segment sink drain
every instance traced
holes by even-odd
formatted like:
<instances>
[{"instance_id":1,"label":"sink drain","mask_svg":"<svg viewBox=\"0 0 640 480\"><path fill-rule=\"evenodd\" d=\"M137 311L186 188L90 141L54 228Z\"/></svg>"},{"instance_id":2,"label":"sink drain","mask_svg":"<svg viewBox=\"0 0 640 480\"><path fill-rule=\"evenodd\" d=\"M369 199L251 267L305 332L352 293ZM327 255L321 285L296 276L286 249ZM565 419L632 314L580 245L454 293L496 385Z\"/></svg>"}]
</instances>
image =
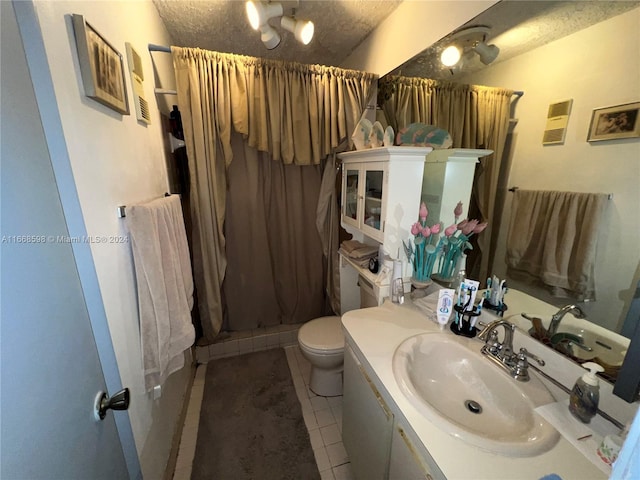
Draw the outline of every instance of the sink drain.
<instances>
[{"instance_id":1,"label":"sink drain","mask_svg":"<svg viewBox=\"0 0 640 480\"><path fill-rule=\"evenodd\" d=\"M480 404L475 401L471 400L466 400L465 403L466 408L472 413L477 414L483 413L482 412L482 408Z\"/></svg>"}]
</instances>

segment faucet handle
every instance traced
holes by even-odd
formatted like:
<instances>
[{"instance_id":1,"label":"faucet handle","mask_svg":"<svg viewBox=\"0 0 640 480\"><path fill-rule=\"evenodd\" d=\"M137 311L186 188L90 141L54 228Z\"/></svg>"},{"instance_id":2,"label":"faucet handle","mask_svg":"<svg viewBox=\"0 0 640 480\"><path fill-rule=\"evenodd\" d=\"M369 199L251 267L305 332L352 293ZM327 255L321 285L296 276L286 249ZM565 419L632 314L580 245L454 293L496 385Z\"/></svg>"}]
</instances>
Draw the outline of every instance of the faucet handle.
<instances>
[{"instance_id":1,"label":"faucet handle","mask_svg":"<svg viewBox=\"0 0 640 480\"><path fill-rule=\"evenodd\" d=\"M528 357L534 360L541 366L545 366L545 361L539 357L533 354L524 348L520 348L520 350L518 356L518 360L526 360L527 358Z\"/></svg>"}]
</instances>

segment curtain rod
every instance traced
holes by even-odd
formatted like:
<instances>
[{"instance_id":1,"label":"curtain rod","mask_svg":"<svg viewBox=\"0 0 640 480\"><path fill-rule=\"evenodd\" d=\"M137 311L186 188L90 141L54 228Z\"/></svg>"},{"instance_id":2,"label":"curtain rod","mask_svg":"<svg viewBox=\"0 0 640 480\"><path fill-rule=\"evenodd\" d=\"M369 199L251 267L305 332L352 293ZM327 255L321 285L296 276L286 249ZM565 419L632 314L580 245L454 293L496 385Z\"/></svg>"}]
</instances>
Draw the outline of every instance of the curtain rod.
<instances>
[{"instance_id":1,"label":"curtain rod","mask_svg":"<svg viewBox=\"0 0 640 480\"><path fill-rule=\"evenodd\" d=\"M522 97L524 95L524 91L514 91L513 94L515 96Z\"/></svg>"},{"instance_id":2,"label":"curtain rod","mask_svg":"<svg viewBox=\"0 0 640 480\"><path fill-rule=\"evenodd\" d=\"M515 186L508 189L509 192L515 192L520 189L518 188L520 187ZM607 196L609 200L613 199L613 193L608 193Z\"/></svg>"},{"instance_id":3,"label":"curtain rod","mask_svg":"<svg viewBox=\"0 0 640 480\"><path fill-rule=\"evenodd\" d=\"M165 46L153 44L148 44L148 49L150 52L155 51L169 53L171 53L171 48Z\"/></svg>"}]
</instances>

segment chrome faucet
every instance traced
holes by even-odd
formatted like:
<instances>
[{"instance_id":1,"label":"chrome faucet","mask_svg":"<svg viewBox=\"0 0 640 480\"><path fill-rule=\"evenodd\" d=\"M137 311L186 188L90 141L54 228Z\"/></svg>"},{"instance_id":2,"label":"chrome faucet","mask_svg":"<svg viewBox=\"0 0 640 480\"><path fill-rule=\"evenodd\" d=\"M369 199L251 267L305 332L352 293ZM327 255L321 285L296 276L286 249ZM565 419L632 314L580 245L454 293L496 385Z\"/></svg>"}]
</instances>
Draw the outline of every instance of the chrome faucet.
<instances>
[{"instance_id":1,"label":"chrome faucet","mask_svg":"<svg viewBox=\"0 0 640 480\"><path fill-rule=\"evenodd\" d=\"M570 304L566 305L553 315L551 319L548 331L548 335L551 336L555 334L563 317L568 313L572 313L576 318L581 319L586 318L586 315L582 309L578 305Z\"/></svg>"},{"instance_id":2,"label":"chrome faucet","mask_svg":"<svg viewBox=\"0 0 640 480\"><path fill-rule=\"evenodd\" d=\"M513 354L513 333L516 327L514 324L502 319L498 319L486 325L482 331L478 335L478 339L485 341L485 345L492 354L502 360L509 357ZM498 335L496 329L501 326L504 327L504 338L502 344L498 340Z\"/></svg>"},{"instance_id":3,"label":"chrome faucet","mask_svg":"<svg viewBox=\"0 0 640 480\"><path fill-rule=\"evenodd\" d=\"M520 348L519 354L513 351L513 336L516 326L506 320L500 319L492 322L485 326L483 330L477 335L479 339L485 341L485 345L481 349L481 353L485 355L491 361L511 375L514 378L519 381L529 381L528 366L528 357L533 359L541 366L546 365L543 360L529 352L524 348ZM498 335L497 328L501 326L504 328L504 338L502 344L498 339Z\"/></svg>"}]
</instances>

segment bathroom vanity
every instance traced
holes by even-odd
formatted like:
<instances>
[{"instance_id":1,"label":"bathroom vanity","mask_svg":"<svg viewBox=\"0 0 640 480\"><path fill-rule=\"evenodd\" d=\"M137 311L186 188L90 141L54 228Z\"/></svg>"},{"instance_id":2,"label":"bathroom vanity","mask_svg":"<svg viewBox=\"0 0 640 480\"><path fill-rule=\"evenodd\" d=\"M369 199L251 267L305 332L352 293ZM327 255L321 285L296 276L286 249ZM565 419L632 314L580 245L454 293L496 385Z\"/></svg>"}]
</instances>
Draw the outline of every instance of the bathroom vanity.
<instances>
[{"instance_id":1,"label":"bathroom vanity","mask_svg":"<svg viewBox=\"0 0 640 480\"><path fill-rule=\"evenodd\" d=\"M448 328L443 331L410 301L401 306L386 301L382 306L348 312L342 318L346 341L345 358L343 412L343 440L350 458L355 477L359 479L482 479L536 479L555 473L565 480L607 478L605 471L589 460L563 436L558 435L538 453L502 454L488 451L461 439L454 428L446 428L446 424L432 421L412 404L400 386L392 365L395 351L404 341L416 335L426 333L458 339ZM570 385L584 370L529 337L525 332L517 328L514 338L514 347L524 347L547 360L547 373L552 376L559 376L561 384ZM637 407L611 396L611 387L603 385L601 407L622 422L630 421ZM556 401L566 398L566 394L552 384L544 382ZM474 348L480 349L484 342L464 339ZM482 319L487 323L496 318L489 314ZM530 374L542 380L533 369ZM506 379L516 382L505 373ZM439 368L436 361L433 368Z\"/></svg>"}]
</instances>

